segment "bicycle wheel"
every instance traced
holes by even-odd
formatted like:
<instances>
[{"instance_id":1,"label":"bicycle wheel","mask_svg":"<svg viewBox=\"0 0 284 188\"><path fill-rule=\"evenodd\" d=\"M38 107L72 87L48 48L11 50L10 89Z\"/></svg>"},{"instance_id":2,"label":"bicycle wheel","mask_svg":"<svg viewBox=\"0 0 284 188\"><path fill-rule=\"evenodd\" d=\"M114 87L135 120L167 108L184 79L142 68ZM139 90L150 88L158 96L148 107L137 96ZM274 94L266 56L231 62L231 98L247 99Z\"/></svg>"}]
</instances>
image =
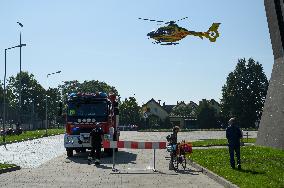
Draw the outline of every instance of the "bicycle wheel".
<instances>
[{"instance_id":1,"label":"bicycle wheel","mask_svg":"<svg viewBox=\"0 0 284 188\"><path fill-rule=\"evenodd\" d=\"M183 159L181 164L184 170L186 169L186 167L187 161L185 156L183 154L182 157Z\"/></svg>"},{"instance_id":2,"label":"bicycle wheel","mask_svg":"<svg viewBox=\"0 0 284 188\"><path fill-rule=\"evenodd\" d=\"M174 153L171 153L170 155L171 157L169 165L169 170L176 170L177 168L178 163L177 165L178 162L176 156Z\"/></svg>"}]
</instances>

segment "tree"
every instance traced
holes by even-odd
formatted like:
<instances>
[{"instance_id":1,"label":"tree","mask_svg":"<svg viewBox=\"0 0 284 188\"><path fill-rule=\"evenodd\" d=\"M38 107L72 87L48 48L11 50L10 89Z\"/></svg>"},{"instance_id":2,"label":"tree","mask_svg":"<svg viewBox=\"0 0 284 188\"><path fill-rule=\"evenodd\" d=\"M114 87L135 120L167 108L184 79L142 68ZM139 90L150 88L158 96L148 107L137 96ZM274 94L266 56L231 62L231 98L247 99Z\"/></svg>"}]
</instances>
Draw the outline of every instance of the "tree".
<instances>
[{"instance_id":1,"label":"tree","mask_svg":"<svg viewBox=\"0 0 284 188\"><path fill-rule=\"evenodd\" d=\"M59 88L49 88L46 92L47 98L48 118L48 120L56 120L57 115L58 117L59 107L59 103L61 102L61 98Z\"/></svg>"},{"instance_id":2,"label":"tree","mask_svg":"<svg viewBox=\"0 0 284 188\"><path fill-rule=\"evenodd\" d=\"M203 101L202 101L199 106L198 106L196 111L197 119L197 123L199 127L199 128L203 129L208 128L217 128L218 124L217 123L218 119L216 111L212 106L211 108L207 100Z\"/></svg>"},{"instance_id":3,"label":"tree","mask_svg":"<svg viewBox=\"0 0 284 188\"><path fill-rule=\"evenodd\" d=\"M67 99L68 94L73 93L81 92L84 93L88 93L103 92L108 93L112 92L118 96L118 92L115 87L109 85L104 82L101 82L97 80L85 81L82 83L81 84L78 80L74 80L72 81L65 81L64 84L59 86L59 87L62 91L63 102L64 101L68 100Z\"/></svg>"},{"instance_id":4,"label":"tree","mask_svg":"<svg viewBox=\"0 0 284 188\"><path fill-rule=\"evenodd\" d=\"M127 98L123 101L121 103L119 107L120 109L120 123L124 125L135 124L135 125L140 124L141 120L140 109L136 100L134 97L129 97L127 100Z\"/></svg>"},{"instance_id":5,"label":"tree","mask_svg":"<svg viewBox=\"0 0 284 188\"><path fill-rule=\"evenodd\" d=\"M4 88L2 86L3 84L0 79L0 124L2 122L3 114L3 108L4 100L3 96L4 92Z\"/></svg>"},{"instance_id":6,"label":"tree","mask_svg":"<svg viewBox=\"0 0 284 188\"><path fill-rule=\"evenodd\" d=\"M20 121L29 122L30 120L32 108L34 108L34 111L37 112L38 117L42 120L46 119L45 118L45 91L44 89L38 82L34 77L34 75L27 72L22 72L21 75L21 81L22 85L21 92L21 119ZM20 90L19 83L20 73L19 73L15 76L16 77L12 76L9 78L9 83L7 87L7 97L10 105L12 109L19 113L20 111L19 96ZM19 121L15 116L14 119L15 121Z\"/></svg>"},{"instance_id":7,"label":"tree","mask_svg":"<svg viewBox=\"0 0 284 188\"><path fill-rule=\"evenodd\" d=\"M241 127L254 127L256 122L260 120L265 99L267 92L268 87L268 83L266 75L264 74L262 65L250 58L247 63L245 59L239 59L237 64L235 70L228 75L226 83L222 88L221 111L223 116L227 119L232 116L236 116Z\"/></svg>"}]
</instances>

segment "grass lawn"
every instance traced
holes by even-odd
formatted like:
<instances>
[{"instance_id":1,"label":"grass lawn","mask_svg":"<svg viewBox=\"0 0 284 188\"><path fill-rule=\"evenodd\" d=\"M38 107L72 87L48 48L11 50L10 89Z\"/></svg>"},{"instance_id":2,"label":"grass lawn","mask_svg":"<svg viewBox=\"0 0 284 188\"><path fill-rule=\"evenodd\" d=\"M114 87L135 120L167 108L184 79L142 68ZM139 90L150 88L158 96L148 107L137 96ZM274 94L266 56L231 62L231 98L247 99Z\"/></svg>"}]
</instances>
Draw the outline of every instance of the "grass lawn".
<instances>
[{"instance_id":1,"label":"grass lawn","mask_svg":"<svg viewBox=\"0 0 284 188\"><path fill-rule=\"evenodd\" d=\"M226 146L228 143L227 139L205 139L207 140L196 141L192 142L192 143L194 147L198 147L215 146ZM245 143L254 143L256 142L256 138L249 138L247 139L245 138L241 140Z\"/></svg>"},{"instance_id":2,"label":"grass lawn","mask_svg":"<svg viewBox=\"0 0 284 188\"><path fill-rule=\"evenodd\" d=\"M39 138L45 135L46 130L35 130L33 131L26 131L21 134L22 135L18 135L6 136L5 138L7 143L8 142L13 141L17 141L26 140L30 138L30 139ZM65 131L65 129L48 129L48 136L54 135L57 134L63 134ZM3 143L3 138L4 137L0 136L0 144Z\"/></svg>"},{"instance_id":3,"label":"grass lawn","mask_svg":"<svg viewBox=\"0 0 284 188\"><path fill-rule=\"evenodd\" d=\"M14 166L15 165L9 164L4 164L0 163L0 169L7 168Z\"/></svg>"},{"instance_id":4,"label":"grass lawn","mask_svg":"<svg viewBox=\"0 0 284 188\"><path fill-rule=\"evenodd\" d=\"M192 159L199 164L221 176L240 187L272 187L270 188L284 187L284 151L266 147L253 146L241 147L241 152L242 170L235 170L231 169L229 161L229 155L228 148L214 149L200 149L193 150Z\"/></svg>"}]
</instances>

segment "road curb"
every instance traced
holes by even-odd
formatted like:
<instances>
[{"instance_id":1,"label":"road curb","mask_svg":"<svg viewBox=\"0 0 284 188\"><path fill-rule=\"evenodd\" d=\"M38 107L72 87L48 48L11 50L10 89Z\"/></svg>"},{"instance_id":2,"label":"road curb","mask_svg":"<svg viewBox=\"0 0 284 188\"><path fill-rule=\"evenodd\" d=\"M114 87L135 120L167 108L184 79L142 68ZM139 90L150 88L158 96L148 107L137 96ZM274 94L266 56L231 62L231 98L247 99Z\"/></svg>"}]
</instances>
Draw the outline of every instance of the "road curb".
<instances>
[{"instance_id":1,"label":"road curb","mask_svg":"<svg viewBox=\"0 0 284 188\"><path fill-rule=\"evenodd\" d=\"M12 166L7 168L0 169L0 174L1 174L14 171L22 169L20 168L22 167L15 165Z\"/></svg>"},{"instance_id":2,"label":"road curb","mask_svg":"<svg viewBox=\"0 0 284 188\"><path fill-rule=\"evenodd\" d=\"M195 168L200 171L204 174L206 175L220 184L227 188L239 188L238 186L234 184L220 176L207 169L200 165L192 161L192 164L191 165Z\"/></svg>"}]
</instances>

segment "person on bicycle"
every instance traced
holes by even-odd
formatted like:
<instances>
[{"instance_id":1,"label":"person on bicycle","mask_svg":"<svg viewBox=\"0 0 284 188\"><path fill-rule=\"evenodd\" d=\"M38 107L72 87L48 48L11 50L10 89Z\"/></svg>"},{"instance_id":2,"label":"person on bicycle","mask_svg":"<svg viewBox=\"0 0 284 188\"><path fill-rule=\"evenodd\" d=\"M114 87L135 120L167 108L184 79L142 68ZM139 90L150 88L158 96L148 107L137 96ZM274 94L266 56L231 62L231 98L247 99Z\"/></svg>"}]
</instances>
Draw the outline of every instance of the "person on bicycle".
<instances>
[{"instance_id":1,"label":"person on bicycle","mask_svg":"<svg viewBox=\"0 0 284 188\"><path fill-rule=\"evenodd\" d=\"M171 143L169 144L177 144L177 133L178 133L180 129L179 126L175 126L174 128L173 126L173 133L172 134L167 136L167 140Z\"/></svg>"},{"instance_id":2,"label":"person on bicycle","mask_svg":"<svg viewBox=\"0 0 284 188\"><path fill-rule=\"evenodd\" d=\"M167 136L166 138L169 143L169 145L170 145L172 149L170 150L172 150L171 153L171 159L169 168L170 170L174 169L173 162L174 158L177 154L177 134L179 131L180 130L179 126L175 126L174 128L173 126L173 132L172 134Z\"/></svg>"}]
</instances>

